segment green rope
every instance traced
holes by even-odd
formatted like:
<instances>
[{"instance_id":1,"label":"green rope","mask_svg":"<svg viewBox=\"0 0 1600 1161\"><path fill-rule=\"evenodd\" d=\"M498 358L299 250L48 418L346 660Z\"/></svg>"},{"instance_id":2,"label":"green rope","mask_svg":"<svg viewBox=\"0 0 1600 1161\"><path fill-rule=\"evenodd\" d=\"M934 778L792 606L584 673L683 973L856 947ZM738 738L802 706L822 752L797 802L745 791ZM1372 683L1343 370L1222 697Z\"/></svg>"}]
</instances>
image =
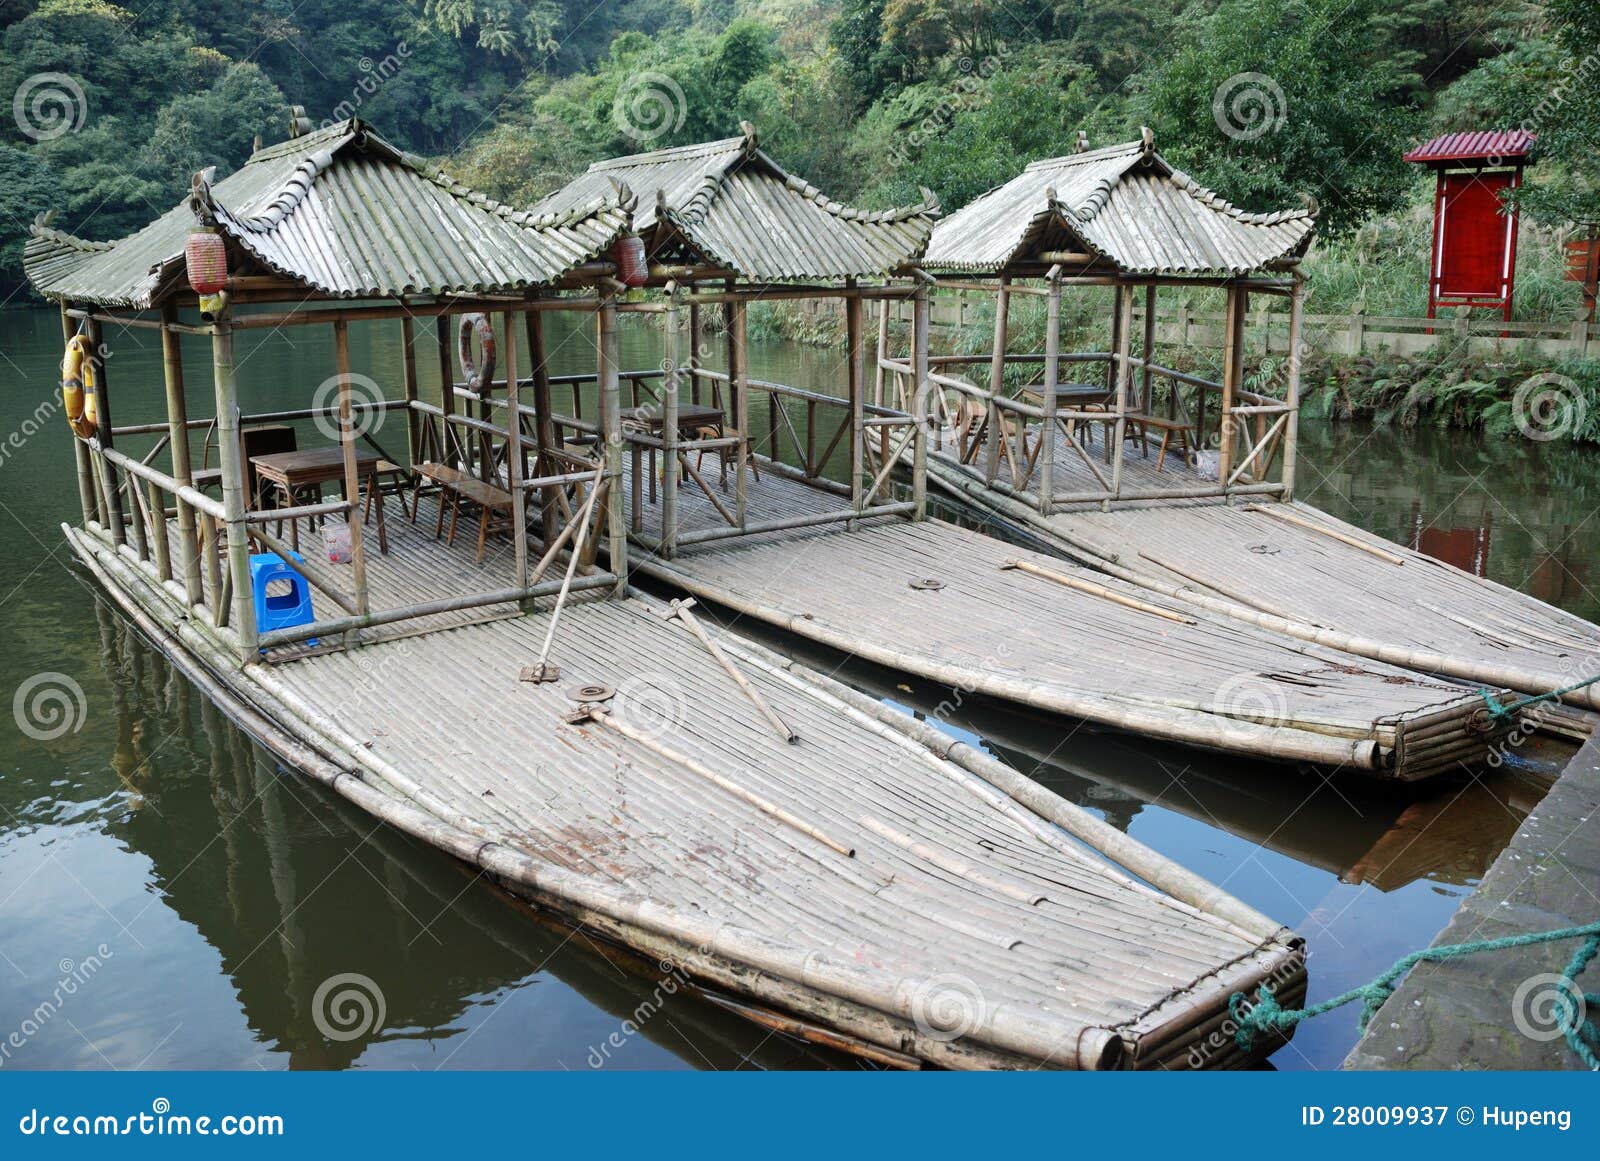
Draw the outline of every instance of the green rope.
<instances>
[{"instance_id":1,"label":"green rope","mask_svg":"<svg viewBox=\"0 0 1600 1161\"><path fill-rule=\"evenodd\" d=\"M1488 688L1480 688L1478 692L1492 717L1498 721L1503 721L1514 717L1524 709L1537 704L1558 699L1565 695L1585 688L1600 681L1600 675L1542 694L1528 697L1513 702L1508 705L1500 703Z\"/></svg>"},{"instance_id":2,"label":"green rope","mask_svg":"<svg viewBox=\"0 0 1600 1161\"><path fill-rule=\"evenodd\" d=\"M1575 981L1600 952L1600 921L1587 925L1424 949L1407 955L1371 982L1305 1009L1286 1009L1277 1003L1270 986L1263 983L1253 1004L1244 992L1234 993L1229 1002L1229 1012L1236 1025L1236 1042L1245 1053L1253 1052L1260 1036L1289 1031L1302 1021L1334 1010L1359 999L1364 1003L1358 1027L1364 1031L1375 1013L1398 987L1398 980L1419 962L1441 962L1482 952L1515 948L1574 938L1585 939L1564 970L1561 978L1573 986L1560 988L1554 1015L1570 1049L1592 1070L1600 1070L1600 1029L1585 1016L1585 1005L1600 1007L1600 993L1579 993Z\"/></svg>"}]
</instances>

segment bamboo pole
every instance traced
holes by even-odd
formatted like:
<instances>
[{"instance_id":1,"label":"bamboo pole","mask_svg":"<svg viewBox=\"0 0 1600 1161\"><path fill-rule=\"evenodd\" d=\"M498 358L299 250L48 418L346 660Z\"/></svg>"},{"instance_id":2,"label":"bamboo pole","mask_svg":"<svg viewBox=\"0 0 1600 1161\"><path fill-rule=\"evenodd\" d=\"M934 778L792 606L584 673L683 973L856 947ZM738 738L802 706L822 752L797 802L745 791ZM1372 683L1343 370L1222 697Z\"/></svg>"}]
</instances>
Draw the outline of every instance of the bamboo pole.
<instances>
[{"instance_id":1,"label":"bamboo pole","mask_svg":"<svg viewBox=\"0 0 1600 1161\"><path fill-rule=\"evenodd\" d=\"M996 294L993 346L990 358L990 398L987 404L987 428L984 475L987 481L993 483L998 473L1000 443L1003 418L995 401L1002 396L1004 389L1004 371L1007 354L1007 334L1011 281L1008 274L1000 278Z\"/></svg>"},{"instance_id":2,"label":"bamboo pole","mask_svg":"<svg viewBox=\"0 0 1600 1161\"><path fill-rule=\"evenodd\" d=\"M610 484L606 512L608 524L608 554L610 566L617 578L615 591L619 597L627 592L628 578L627 531L623 499L623 465L624 445L620 418L619 351L615 297L609 293L601 298L597 313L599 365L597 369L606 476Z\"/></svg>"},{"instance_id":3,"label":"bamboo pole","mask_svg":"<svg viewBox=\"0 0 1600 1161\"><path fill-rule=\"evenodd\" d=\"M363 528L351 401L351 369L348 336L348 325L343 319L333 323L334 330L336 371L339 382L338 413L345 499L352 503L347 518L351 542L354 597L359 614L370 613L370 594L366 572Z\"/></svg>"},{"instance_id":4,"label":"bamboo pole","mask_svg":"<svg viewBox=\"0 0 1600 1161\"><path fill-rule=\"evenodd\" d=\"M1061 288L1058 271L1052 271L1048 294L1043 377L1043 412L1038 453L1038 507L1041 515L1047 517L1051 514L1054 498L1054 457L1058 404ZM1018 425L1024 432L1027 425L1024 421Z\"/></svg>"},{"instance_id":5,"label":"bamboo pole","mask_svg":"<svg viewBox=\"0 0 1600 1161\"><path fill-rule=\"evenodd\" d=\"M1112 495L1120 498L1124 458L1131 371L1130 358L1130 338L1133 292L1132 285L1118 283L1116 290L1116 318L1114 351L1115 355L1111 368L1115 376L1116 402L1116 420L1113 428Z\"/></svg>"},{"instance_id":6,"label":"bamboo pole","mask_svg":"<svg viewBox=\"0 0 1600 1161\"><path fill-rule=\"evenodd\" d=\"M165 391L168 420L169 452L173 479L180 488L192 487L192 480L185 393L181 357L181 335L165 324L161 332ZM176 501L180 552L186 601L191 608L204 602L200 568L200 555L196 537L195 509L179 494ZM176 309L167 303L162 310L163 324L176 321Z\"/></svg>"},{"instance_id":7,"label":"bamboo pole","mask_svg":"<svg viewBox=\"0 0 1600 1161\"><path fill-rule=\"evenodd\" d=\"M667 310L665 314L665 347L661 404L662 422L662 455L661 552L669 559L676 554L677 533L679 412L681 323L678 287L676 283L669 283L667 289Z\"/></svg>"},{"instance_id":8,"label":"bamboo pole","mask_svg":"<svg viewBox=\"0 0 1600 1161\"><path fill-rule=\"evenodd\" d=\"M1296 277L1290 304L1286 396L1289 412L1283 453L1282 480L1284 487L1283 500L1292 502L1296 475L1304 315L1304 280Z\"/></svg>"},{"instance_id":9,"label":"bamboo pole","mask_svg":"<svg viewBox=\"0 0 1600 1161\"><path fill-rule=\"evenodd\" d=\"M1356 548L1394 565L1402 566L1406 563L1404 558L1342 532L1296 515L1279 507L1256 505L1247 505L1245 511L1262 514L1321 534Z\"/></svg>"},{"instance_id":10,"label":"bamboo pole","mask_svg":"<svg viewBox=\"0 0 1600 1161\"><path fill-rule=\"evenodd\" d=\"M213 611L221 627L223 619L231 619L238 644L239 662L248 664L258 660L258 637L249 564L250 549L246 522L245 467L242 456L237 385L234 362L232 325L225 312L213 325L213 375L216 400L217 432L228 564L220 592L231 595L232 609L224 608L228 601L220 596Z\"/></svg>"},{"instance_id":11,"label":"bamboo pole","mask_svg":"<svg viewBox=\"0 0 1600 1161\"><path fill-rule=\"evenodd\" d=\"M850 453L851 505L858 512L865 508L866 498L865 440L864 325L863 302L858 296L846 299L847 365L847 384L850 412L849 418L851 433ZM857 527L852 521L846 528L852 531Z\"/></svg>"},{"instance_id":12,"label":"bamboo pole","mask_svg":"<svg viewBox=\"0 0 1600 1161\"><path fill-rule=\"evenodd\" d=\"M1105 586L1091 582L1017 558L1010 558L1003 564L1002 568L1019 570L1054 582L1068 588L1104 599L1131 609L1151 614L1176 623L1188 625L1198 624L1195 619L1127 596Z\"/></svg>"},{"instance_id":13,"label":"bamboo pole","mask_svg":"<svg viewBox=\"0 0 1600 1161\"><path fill-rule=\"evenodd\" d=\"M102 336L99 321L90 318L86 323L86 335L91 347L89 360L93 368L93 394L96 416L96 441L99 447L109 449L114 446L113 423L108 396L108 388ZM120 546L127 539L120 493L120 483L116 468L101 457L101 482L106 509L105 513L114 543Z\"/></svg>"},{"instance_id":14,"label":"bamboo pole","mask_svg":"<svg viewBox=\"0 0 1600 1161\"><path fill-rule=\"evenodd\" d=\"M735 495L735 516L737 527L744 528L748 519L748 483L751 451L750 432L747 320L746 304L743 299L732 299L727 305L727 343L728 371L734 427L739 440L736 450Z\"/></svg>"},{"instance_id":15,"label":"bamboo pole","mask_svg":"<svg viewBox=\"0 0 1600 1161\"><path fill-rule=\"evenodd\" d=\"M926 284L919 284L913 295L912 363L915 392L912 411L916 433L913 445L912 488L913 520L920 521L926 518L928 423L927 404L932 385L929 376L929 359L930 290Z\"/></svg>"},{"instance_id":16,"label":"bamboo pole","mask_svg":"<svg viewBox=\"0 0 1600 1161\"><path fill-rule=\"evenodd\" d=\"M524 313L525 330L530 354L534 399L536 434L540 454L547 457L556 449L555 426L552 417L551 384L543 326L543 313L535 311ZM546 488L540 497L541 538L548 545L558 533L559 511L554 491Z\"/></svg>"},{"instance_id":17,"label":"bamboo pole","mask_svg":"<svg viewBox=\"0 0 1600 1161\"><path fill-rule=\"evenodd\" d=\"M1224 348L1223 390L1219 407L1219 479L1226 488L1231 474L1236 436L1232 410L1242 379L1244 331L1246 319L1247 295L1243 289L1235 285L1228 290Z\"/></svg>"},{"instance_id":18,"label":"bamboo pole","mask_svg":"<svg viewBox=\"0 0 1600 1161\"><path fill-rule=\"evenodd\" d=\"M670 601L669 612L683 622L773 727L780 737L790 744L798 744L799 737L772 708L766 700L753 686L706 630L691 610L695 602L692 598Z\"/></svg>"},{"instance_id":19,"label":"bamboo pole","mask_svg":"<svg viewBox=\"0 0 1600 1161\"><path fill-rule=\"evenodd\" d=\"M85 442L73 435L71 441L73 446L82 520L85 526L97 520L98 502L90 450ZM64 343L69 342L75 333L68 303L64 299L60 308L61 323ZM102 526L107 522L103 516L98 519Z\"/></svg>"},{"instance_id":20,"label":"bamboo pole","mask_svg":"<svg viewBox=\"0 0 1600 1161\"><path fill-rule=\"evenodd\" d=\"M1151 414L1153 401L1151 396L1152 376L1150 365L1153 359L1153 352L1155 341L1157 283L1151 282L1146 286L1141 351L1142 356L1140 400L1140 410Z\"/></svg>"},{"instance_id":21,"label":"bamboo pole","mask_svg":"<svg viewBox=\"0 0 1600 1161\"><path fill-rule=\"evenodd\" d=\"M451 426L449 418L454 413L454 367L451 342L451 318L441 313L435 320L440 380L440 410L443 421L440 425L441 445L438 451L447 466L462 468L464 458L456 441L456 435Z\"/></svg>"},{"instance_id":22,"label":"bamboo pole","mask_svg":"<svg viewBox=\"0 0 1600 1161\"><path fill-rule=\"evenodd\" d=\"M779 805L725 777L686 754L665 745L650 734L618 721L604 706L588 702L585 708L585 720L598 722L662 757L705 779L759 811L812 838L846 858L854 858L855 848L834 839L817 827Z\"/></svg>"},{"instance_id":23,"label":"bamboo pole","mask_svg":"<svg viewBox=\"0 0 1600 1161\"><path fill-rule=\"evenodd\" d=\"M421 460L421 435L419 414L413 406L418 401L418 380L414 346L415 336L413 318L404 315L401 319L403 375L403 391L406 408L409 466L413 466Z\"/></svg>"},{"instance_id":24,"label":"bamboo pole","mask_svg":"<svg viewBox=\"0 0 1600 1161\"><path fill-rule=\"evenodd\" d=\"M517 373L517 345L513 314L503 314L507 392L506 459L507 482L512 499L512 527L515 585L526 589L528 582L528 553L526 512L527 494L523 484L525 466L522 437L522 419L520 407L520 383Z\"/></svg>"}]
</instances>

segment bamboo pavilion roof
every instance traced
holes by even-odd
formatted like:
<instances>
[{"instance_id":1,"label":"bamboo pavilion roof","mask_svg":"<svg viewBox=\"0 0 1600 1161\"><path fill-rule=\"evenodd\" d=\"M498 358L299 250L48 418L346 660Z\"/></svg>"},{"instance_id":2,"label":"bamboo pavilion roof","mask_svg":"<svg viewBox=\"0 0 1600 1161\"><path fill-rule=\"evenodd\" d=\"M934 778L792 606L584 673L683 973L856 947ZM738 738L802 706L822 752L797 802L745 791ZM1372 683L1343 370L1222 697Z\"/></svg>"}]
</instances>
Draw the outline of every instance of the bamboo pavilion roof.
<instances>
[{"instance_id":1,"label":"bamboo pavilion roof","mask_svg":"<svg viewBox=\"0 0 1600 1161\"><path fill-rule=\"evenodd\" d=\"M759 149L755 131L746 122L743 136L600 161L537 205L534 212L563 214L587 203L620 181L639 197L633 220L652 261L669 261L680 256L728 269L749 280L772 281L882 276L916 263L923 253L939 211L935 197L925 189L922 203L886 211L870 211L845 205L783 169Z\"/></svg>"},{"instance_id":2,"label":"bamboo pavilion roof","mask_svg":"<svg viewBox=\"0 0 1600 1161\"><path fill-rule=\"evenodd\" d=\"M257 150L243 167L200 193L229 243L230 260L245 254L257 265L329 297L350 298L513 290L553 283L577 266L605 252L630 227L624 192L609 187L552 215L515 210L461 184L433 166L388 144L358 120L352 119ZM184 285L184 244L197 219L187 199L133 235L111 242L91 242L52 228L46 214L34 224L24 252L24 271L46 297L147 309Z\"/></svg>"},{"instance_id":3,"label":"bamboo pavilion roof","mask_svg":"<svg viewBox=\"0 0 1600 1161\"><path fill-rule=\"evenodd\" d=\"M1244 275L1303 255L1316 225L1314 207L1263 214L1244 212L1166 163L1155 150L1153 136L1147 129L1140 140L1033 162L1021 174L939 221L922 262L929 271L997 271L1051 252L1085 252L1127 274L1181 276Z\"/></svg>"}]
</instances>

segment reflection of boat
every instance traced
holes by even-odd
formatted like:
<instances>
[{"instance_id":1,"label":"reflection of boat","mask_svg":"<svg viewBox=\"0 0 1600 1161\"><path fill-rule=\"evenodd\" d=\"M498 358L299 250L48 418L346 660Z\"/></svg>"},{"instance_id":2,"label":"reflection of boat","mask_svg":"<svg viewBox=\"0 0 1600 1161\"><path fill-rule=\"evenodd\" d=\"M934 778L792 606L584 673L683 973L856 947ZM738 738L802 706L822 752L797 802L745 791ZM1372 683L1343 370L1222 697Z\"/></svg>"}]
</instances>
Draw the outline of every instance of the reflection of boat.
<instances>
[{"instance_id":1,"label":"reflection of boat","mask_svg":"<svg viewBox=\"0 0 1600 1161\"><path fill-rule=\"evenodd\" d=\"M1365 883L1387 892L1421 879L1460 886L1479 879L1541 797L1572 748L1557 742L1529 741L1517 764L1459 783L1401 790L1364 779L1285 778L1280 768L1083 728L1064 736L1057 722L923 683L910 683L886 670L856 662L836 677L960 734L970 730L994 755L1071 802L1095 811L1125 833L1146 806L1159 806L1333 874L1345 883Z\"/></svg>"},{"instance_id":2,"label":"reflection of boat","mask_svg":"<svg viewBox=\"0 0 1600 1161\"><path fill-rule=\"evenodd\" d=\"M604 1014L601 1036L623 1025L694 1066L819 1067L848 1059L767 1032L695 998L690 986L631 956L572 937L572 929L529 920L533 911L427 846L373 822L323 789L283 777L276 765L126 624L96 605L118 723L117 765L127 785L152 807L130 812L118 836L150 859L165 903L214 947L264 1051L284 1053L291 1068L329 1069L351 1066L375 1043L403 1038L439 1042L436 1059L443 1062L469 1026L471 1010L549 974ZM362 1014L352 991L345 992L344 1024L315 999L325 982L354 973L367 977L382 992L383 1024L349 1040L334 1039L317 1027L319 1017L343 1035ZM558 1041L541 1047L533 1029L524 1063L595 1067L617 1056Z\"/></svg>"}]
</instances>

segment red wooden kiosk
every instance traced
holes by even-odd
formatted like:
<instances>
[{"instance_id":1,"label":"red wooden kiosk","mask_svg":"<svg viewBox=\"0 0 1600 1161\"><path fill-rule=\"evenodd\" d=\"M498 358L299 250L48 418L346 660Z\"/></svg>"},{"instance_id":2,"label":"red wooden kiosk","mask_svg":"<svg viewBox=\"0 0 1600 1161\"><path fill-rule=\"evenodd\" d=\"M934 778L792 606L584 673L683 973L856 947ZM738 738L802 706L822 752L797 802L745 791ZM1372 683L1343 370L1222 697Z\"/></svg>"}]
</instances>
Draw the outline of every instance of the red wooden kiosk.
<instances>
[{"instance_id":1,"label":"red wooden kiosk","mask_svg":"<svg viewBox=\"0 0 1600 1161\"><path fill-rule=\"evenodd\" d=\"M1500 309L1506 322L1511 320L1518 228L1518 211L1501 212L1503 194L1519 186L1535 136L1524 129L1451 133L1434 139L1404 154L1404 161L1428 165L1436 171L1437 179L1432 255L1430 260L1428 318L1435 318L1438 307L1455 305Z\"/></svg>"}]
</instances>

